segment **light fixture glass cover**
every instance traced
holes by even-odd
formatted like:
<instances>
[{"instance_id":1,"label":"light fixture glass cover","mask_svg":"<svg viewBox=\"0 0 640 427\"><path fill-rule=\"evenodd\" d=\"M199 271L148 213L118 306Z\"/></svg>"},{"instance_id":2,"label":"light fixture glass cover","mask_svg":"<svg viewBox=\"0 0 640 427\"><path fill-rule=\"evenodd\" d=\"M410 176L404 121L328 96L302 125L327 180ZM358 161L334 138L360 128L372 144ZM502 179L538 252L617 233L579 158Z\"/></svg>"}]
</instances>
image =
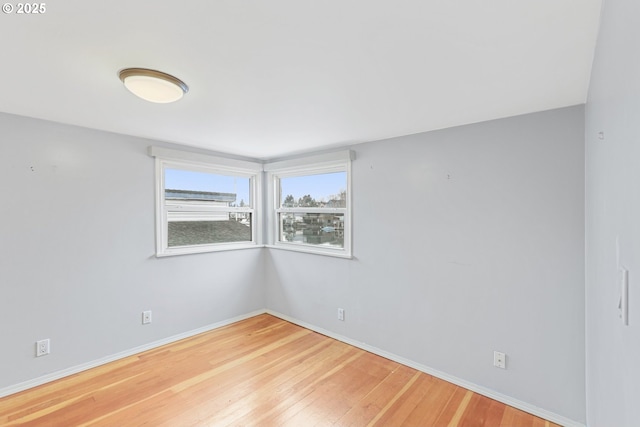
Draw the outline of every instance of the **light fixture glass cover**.
<instances>
[{"instance_id":1,"label":"light fixture glass cover","mask_svg":"<svg viewBox=\"0 0 640 427\"><path fill-rule=\"evenodd\" d=\"M168 103L176 101L182 98L184 94L188 92L188 87L184 82L177 78L168 74L155 70L140 68L128 68L119 71L119 77L127 89L137 96L148 101L156 103Z\"/></svg>"}]
</instances>

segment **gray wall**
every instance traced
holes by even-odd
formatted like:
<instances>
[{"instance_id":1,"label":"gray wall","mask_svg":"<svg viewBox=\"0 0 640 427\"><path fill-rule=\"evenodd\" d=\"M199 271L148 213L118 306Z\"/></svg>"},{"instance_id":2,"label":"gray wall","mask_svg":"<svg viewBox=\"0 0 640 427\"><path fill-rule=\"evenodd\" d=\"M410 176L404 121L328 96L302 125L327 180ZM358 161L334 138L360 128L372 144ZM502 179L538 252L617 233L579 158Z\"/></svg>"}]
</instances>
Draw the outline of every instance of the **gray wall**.
<instances>
[{"instance_id":1,"label":"gray wall","mask_svg":"<svg viewBox=\"0 0 640 427\"><path fill-rule=\"evenodd\" d=\"M584 110L580 106L358 145L353 168L354 261L272 249L267 255L267 308L515 398L579 422L585 422L584 339ZM507 353L508 370L493 368L493 349ZM346 321L337 321L337 307L346 309Z\"/></svg>"},{"instance_id":2,"label":"gray wall","mask_svg":"<svg viewBox=\"0 0 640 427\"><path fill-rule=\"evenodd\" d=\"M588 425L593 426L637 426L640 419L640 159L640 28L640 2L604 0L601 24L586 112L586 225L587 269L586 280L587 383ZM619 297L618 268L616 257L616 236L619 241L620 264L629 270L629 326L623 326L618 316L617 306ZM604 132L604 139L598 139L598 132Z\"/></svg>"},{"instance_id":3,"label":"gray wall","mask_svg":"<svg viewBox=\"0 0 640 427\"><path fill-rule=\"evenodd\" d=\"M4 114L0 114L0 183L2 202L0 206L0 388L98 359L145 344L264 308L265 298L261 275L264 255L260 249L183 256L158 259L154 258L154 160L146 154L146 146L168 144ZM35 340L51 338L52 354L35 359ZM153 310L153 324L141 326L142 310Z\"/></svg>"},{"instance_id":4,"label":"gray wall","mask_svg":"<svg viewBox=\"0 0 640 427\"><path fill-rule=\"evenodd\" d=\"M0 114L0 170L4 202L0 206L0 286L1 388L257 310L265 307L578 421L584 422L584 292L583 107L574 107L354 146L358 158L353 164L354 216L354 260L349 260L271 249L246 250L155 259L154 254L153 159L146 155L146 146L167 144L20 117ZM52 355L34 358L34 341L44 338L52 339ZM492 366L493 349L508 353L506 372ZM154 324L141 326L141 311L153 309ZM336 320L336 308L346 308L346 322Z\"/></svg>"}]
</instances>

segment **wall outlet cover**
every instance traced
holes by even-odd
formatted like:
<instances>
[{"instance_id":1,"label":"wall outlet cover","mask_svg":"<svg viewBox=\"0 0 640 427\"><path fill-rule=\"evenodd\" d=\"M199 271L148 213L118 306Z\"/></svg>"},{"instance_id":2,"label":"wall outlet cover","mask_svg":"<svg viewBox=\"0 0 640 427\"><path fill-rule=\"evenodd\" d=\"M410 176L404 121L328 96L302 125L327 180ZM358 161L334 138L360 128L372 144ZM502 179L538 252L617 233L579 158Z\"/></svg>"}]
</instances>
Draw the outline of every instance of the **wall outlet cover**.
<instances>
[{"instance_id":1,"label":"wall outlet cover","mask_svg":"<svg viewBox=\"0 0 640 427\"><path fill-rule=\"evenodd\" d=\"M143 311L142 316L142 324L150 324L152 321L152 311L148 310L150 311Z\"/></svg>"},{"instance_id":2,"label":"wall outlet cover","mask_svg":"<svg viewBox=\"0 0 640 427\"><path fill-rule=\"evenodd\" d=\"M40 357L46 355L50 353L50 339L45 339L36 342L36 357Z\"/></svg>"},{"instance_id":3,"label":"wall outlet cover","mask_svg":"<svg viewBox=\"0 0 640 427\"><path fill-rule=\"evenodd\" d=\"M502 369L506 369L506 354L501 352L495 351L494 352L494 366Z\"/></svg>"}]
</instances>

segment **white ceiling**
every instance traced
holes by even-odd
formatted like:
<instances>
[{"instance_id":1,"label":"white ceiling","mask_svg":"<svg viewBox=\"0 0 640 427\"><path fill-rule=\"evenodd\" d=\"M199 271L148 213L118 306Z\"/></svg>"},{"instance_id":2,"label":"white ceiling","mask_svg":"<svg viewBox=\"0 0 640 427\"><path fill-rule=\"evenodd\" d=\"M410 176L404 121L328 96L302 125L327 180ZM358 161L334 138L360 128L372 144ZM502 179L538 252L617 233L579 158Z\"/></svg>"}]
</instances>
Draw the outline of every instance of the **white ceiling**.
<instances>
[{"instance_id":1,"label":"white ceiling","mask_svg":"<svg viewBox=\"0 0 640 427\"><path fill-rule=\"evenodd\" d=\"M230 0L186 1L146 0L110 1L64 0L47 3L44 15L1 14L0 111L259 158L272 158L296 152L386 138L571 105L585 103L598 26L601 0ZM118 80L117 71L128 66L158 69L182 78L190 87L190 93L174 104L150 104L131 95Z\"/></svg>"}]
</instances>

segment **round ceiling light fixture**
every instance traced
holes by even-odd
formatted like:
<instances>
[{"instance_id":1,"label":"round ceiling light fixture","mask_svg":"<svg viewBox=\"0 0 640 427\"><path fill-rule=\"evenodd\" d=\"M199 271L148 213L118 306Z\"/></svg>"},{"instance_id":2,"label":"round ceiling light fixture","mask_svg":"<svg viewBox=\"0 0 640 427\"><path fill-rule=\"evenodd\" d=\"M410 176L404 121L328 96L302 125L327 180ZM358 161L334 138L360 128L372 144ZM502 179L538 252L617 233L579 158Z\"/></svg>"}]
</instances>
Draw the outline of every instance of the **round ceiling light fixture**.
<instances>
[{"instance_id":1,"label":"round ceiling light fixture","mask_svg":"<svg viewBox=\"0 0 640 427\"><path fill-rule=\"evenodd\" d=\"M118 76L128 90L137 96L145 100L156 103L167 103L174 102L180 99L188 92L189 88L184 82L177 78L168 74L155 70L140 68L128 68L120 71Z\"/></svg>"}]
</instances>

